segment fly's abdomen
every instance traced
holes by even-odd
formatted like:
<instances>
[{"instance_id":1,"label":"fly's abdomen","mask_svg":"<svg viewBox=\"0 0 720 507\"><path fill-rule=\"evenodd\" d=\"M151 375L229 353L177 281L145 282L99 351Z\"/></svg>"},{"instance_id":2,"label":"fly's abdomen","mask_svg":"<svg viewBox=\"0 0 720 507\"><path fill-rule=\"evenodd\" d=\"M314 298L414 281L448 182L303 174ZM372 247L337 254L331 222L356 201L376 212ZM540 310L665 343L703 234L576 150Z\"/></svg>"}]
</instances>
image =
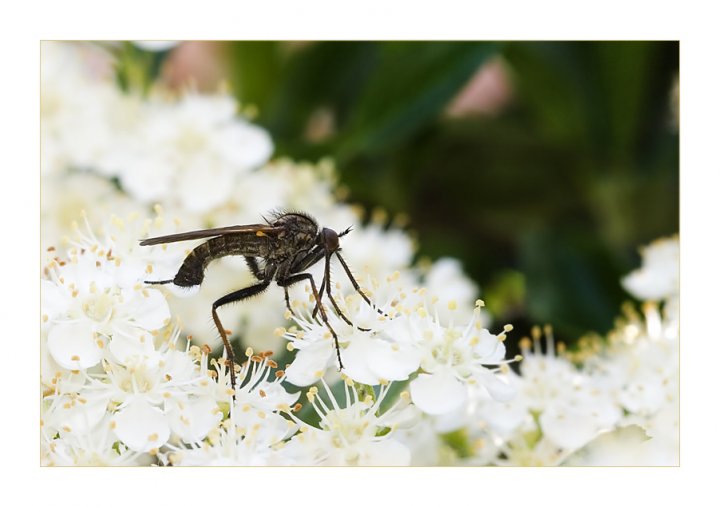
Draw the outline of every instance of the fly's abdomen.
<instances>
[{"instance_id":1,"label":"fly's abdomen","mask_svg":"<svg viewBox=\"0 0 720 507\"><path fill-rule=\"evenodd\" d=\"M243 236L239 235L229 235L214 238L196 247L185 259L173 280L174 284L181 287L190 287L202 284L205 270L211 261L229 255L260 256L265 256L268 250L265 238Z\"/></svg>"}]
</instances>

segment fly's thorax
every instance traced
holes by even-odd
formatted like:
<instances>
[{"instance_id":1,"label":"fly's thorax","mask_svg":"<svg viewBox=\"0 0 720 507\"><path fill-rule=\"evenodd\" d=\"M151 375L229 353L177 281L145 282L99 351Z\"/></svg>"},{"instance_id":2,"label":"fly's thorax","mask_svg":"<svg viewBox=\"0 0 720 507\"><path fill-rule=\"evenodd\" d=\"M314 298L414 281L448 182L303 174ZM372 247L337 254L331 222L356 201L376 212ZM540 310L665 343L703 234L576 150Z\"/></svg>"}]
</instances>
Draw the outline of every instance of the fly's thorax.
<instances>
[{"instance_id":1,"label":"fly's thorax","mask_svg":"<svg viewBox=\"0 0 720 507\"><path fill-rule=\"evenodd\" d=\"M301 213L287 213L277 217L277 219L273 222L273 226L282 227L285 231L280 235L285 237L298 236L308 236L314 239L317 235L318 231L318 223L311 217Z\"/></svg>"},{"instance_id":2,"label":"fly's thorax","mask_svg":"<svg viewBox=\"0 0 720 507\"><path fill-rule=\"evenodd\" d=\"M318 236L318 226L314 219L304 214L298 213L287 213L279 216L273 223L273 226L284 228L276 237L272 238L272 242L270 256L280 259L292 258L298 251L306 251L316 244Z\"/></svg>"}]
</instances>

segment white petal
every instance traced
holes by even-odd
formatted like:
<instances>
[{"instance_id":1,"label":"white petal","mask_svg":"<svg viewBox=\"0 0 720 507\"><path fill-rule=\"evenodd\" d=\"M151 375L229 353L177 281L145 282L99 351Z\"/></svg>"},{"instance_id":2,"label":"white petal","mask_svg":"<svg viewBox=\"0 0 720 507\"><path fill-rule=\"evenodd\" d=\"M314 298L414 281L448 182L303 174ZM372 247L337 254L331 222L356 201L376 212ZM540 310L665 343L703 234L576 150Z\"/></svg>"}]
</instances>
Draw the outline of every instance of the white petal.
<instances>
[{"instance_id":1,"label":"white petal","mask_svg":"<svg viewBox=\"0 0 720 507\"><path fill-rule=\"evenodd\" d=\"M146 330L156 330L163 327L171 317L168 304L164 296L160 291L153 289L144 289L136 294L128 305L128 313L132 316L132 320L135 325Z\"/></svg>"},{"instance_id":2,"label":"white petal","mask_svg":"<svg viewBox=\"0 0 720 507\"><path fill-rule=\"evenodd\" d=\"M272 140L267 132L263 129L251 124L239 121L235 121L232 125L226 126L218 137L218 142L223 143L223 154L227 157L227 161L241 169L251 169L266 163L272 154L273 148Z\"/></svg>"},{"instance_id":3,"label":"white petal","mask_svg":"<svg viewBox=\"0 0 720 507\"><path fill-rule=\"evenodd\" d=\"M277 443L287 438L296 429L296 425L290 422L282 416L276 413L265 413L264 417L257 420L257 423L250 427L246 437L252 440L255 446L259 448L265 448Z\"/></svg>"},{"instance_id":4,"label":"white petal","mask_svg":"<svg viewBox=\"0 0 720 507\"><path fill-rule=\"evenodd\" d=\"M475 377L477 381L487 389L488 392L493 399L500 402L506 402L511 400L516 395L517 391L516 387L509 384L506 379L484 368L480 368L475 371Z\"/></svg>"},{"instance_id":5,"label":"white petal","mask_svg":"<svg viewBox=\"0 0 720 507\"><path fill-rule=\"evenodd\" d=\"M636 425L632 425L602 434L574 453L562 462L562 466L652 466L673 465L677 466L677 462L671 463L664 463L653 460L653 453L648 451L652 449L647 445L651 442L643 429Z\"/></svg>"},{"instance_id":6,"label":"white petal","mask_svg":"<svg viewBox=\"0 0 720 507\"><path fill-rule=\"evenodd\" d=\"M144 153L139 156L133 157L132 163L126 165L120 175L121 182L124 190L140 201L147 203L165 199L173 189L172 180L174 169L168 161Z\"/></svg>"},{"instance_id":7,"label":"white petal","mask_svg":"<svg viewBox=\"0 0 720 507\"><path fill-rule=\"evenodd\" d=\"M117 361L121 364L128 365L130 361L140 358L144 361L156 355L154 349L152 336L147 332L144 341L132 336L128 336L125 334L115 333L112 339L108 345L108 349Z\"/></svg>"},{"instance_id":8,"label":"white petal","mask_svg":"<svg viewBox=\"0 0 720 507\"><path fill-rule=\"evenodd\" d=\"M42 313L52 319L57 315L65 312L68 308L71 302L65 290L49 280L41 280L41 303Z\"/></svg>"},{"instance_id":9,"label":"white petal","mask_svg":"<svg viewBox=\"0 0 720 507\"><path fill-rule=\"evenodd\" d=\"M58 324L52 327L49 332L47 345L50 355L61 367L72 370L86 369L98 364L102 356L102 351L98 346L93 335L94 331L93 326L89 321L83 320L76 323L68 324Z\"/></svg>"},{"instance_id":10,"label":"white petal","mask_svg":"<svg viewBox=\"0 0 720 507\"><path fill-rule=\"evenodd\" d=\"M182 404L182 408L179 406L174 407L169 418L172 431L187 443L197 443L204 439L211 430L218 425L222 417L222 413L218 409L217 403L208 397L189 400Z\"/></svg>"},{"instance_id":11,"label":"white petal","mask_svg":"<svg viewBox=\"0 0 720 507\"><path fill-rule=\"evenodd\" d=\"M360 338L355 338L347 348L341 351L341 356L343 361L344 373L354 381L369 385L377 385L380 379L370 367L370 363L369 358L371 357L373 345L368 343L368 340Z\"/></svg>"},{"instance_id":12,"label":"white petal","mask_svg":"<svg viewBox=\"0 0 720 507\"><path fill-rule=\"evenodd\" d=\"M486 420L491 429L503 437L509 437L513 431L515 431L529 416L527 407L520 403L502 403L491 400L487 400L483 405L483 409L481 413L484 420Z\"/></svg>"},{"instance_id":13,"label":"white petal","mask_svg":"<svg viewBox=\"0 0 720 507\"><path fill-rule=\"evenodd\" d=\"M482 329L479 336L480 339L478 344L474 348L473 352L482 358L482 364L498 364L498 362L505 359L505 352L506 352L504 344L498 339L496 335L491 334L487 329Z\"/></svg>"},{"instance_id":14,"label":"white petal","mask_svg":"<svg viewBox=\"0 0 720 507\"><path fill-rule=\"evenodd\" d=\"M58 372L60 373L62 369L52 357L48 351L47 340L47 332L43 332L41 337L40 348L40 365L41 381L44 385L49 387L54 385L53 380Z\"/></svg>"},{"instance_id":15,"label":"white petal","mask_svg":"<svg viewBox=\"0 0 720 507\"><path fill-rule=\"evenodd\" d=\"M411 397L416 406L428 414L436 415L452 411L456 409L464 403L467 397L467 390L465 386L453 376L451 371L443 370L436 373L430 374L421 374L410 383L410 391Z\"/></svg>"},{"instance_id":16,"label":"white petal","mask_svg":"<svg viewBox=\"0 0 720 507\"><path fill-rule=\"evenodd\" d=\"M315 383L325 371L330 360L331 356L334 352L331 342L323 340L310 346L298 351L291 365L285 371L286 374L285 379L293 384L297 386L306 386Z\"/></svg>"},{"instance_id":17,"label":"white petal","mask_svg":"<svg viewBox=\"0 0 720 507\"><path fill-rule=\"evenodd\" d=\"M411 454L408 448L404 444L392 439L386 439L378 442L370 442L363 446L365 448L361 452L360 460L357 464L361 466L410 466Z\"/></svg>"},{"instance_id":18,"label":"white petal","mask_svg":"<svg viewBox=\"0 0 720 507\"><path fill-rule=\"evenodd\" d=\"M591 414L576 410L563 403L555 403L547 408L541 415L539 421L545 436L561 448L568 450L574 450L586 444L598 434L600 429L595 419Z\"/></svg>"},{"instance_id":19,"label":"white petal","mask_svg":"<svg viewBox=\"0 0 720 507\"><path fill-rule=\"evenodd\" d=\"M291 406L295 404L300 396L302 392L290 393L287 392L281 383L264 381L254 385L252 391L241 390L236 397L237 404L240 405L245 403L249 403L253 406L259 409L267 412L271 412L285 406ZM265 396L259 394L261 390Z\"/></svg>"},{"instance_id":20,"label":"white petal","mask_svg":"<svg viewBox=\"0 0 720 507\"><path fill-rule=\"evenodd\" d=\"M377 340L380 345L371 349L371 353L368 358L372 369L379 377L388 380L406 380L410 374L416 371L420 365L421 355L414 347L407 345L391 344L383 341ZM373 341L369 337L367 341Z\"/></svg>"},{"instance_id":21,"label":"white petal","mask_svg":"<svg viewBox=\"0 0 720 507\"><path fill-rule=\"evenodd\" d=\"M394 345L388 342L371 336L364 333L353 338L347 348L342 351L342 357L345 368L344 372L353 380L370 385L377 385L381 379L388 380L406 380L412 372L416 371L420 363L420 354L412 347L405 345Z\"/></svg>"},{"instance_id":22,"label":"white petal","mask_svg":"<svg viewBox=\"0 0 720 507\"><path fill-rule=\"evenodd\" d=\"M117 437L131 449L138 452L146 452L154 448L158 448L166 443L171 433L166 415L159 409L150 405L143 398L139 397L133 400L121 411L113 417L114 431Z\"/></svg>"},{"instance_id":23,"label":"white petal","mask_svg":"<svg viewBox=\"0 0 720 507\"><path fill-rule=\"evenodd\" d=\"M618 397L620 402L625 408L634 413L643 412L652 413L659 409L665 402L665 392L660 382L631 382L620 392Z\"/></svg>"},{"instance_id":24,"label":"white petal","mask_svg":"<svg viewBox=\"0 0 720 507\"><path fill-rule=\"evenodd\" d=\"M165 363L163 370L165 374L169 375L173 380L173 382L178 382L190 380L196 377L195 364L189 354L179 350L170 350L165 353L163 359Z\"/></svg>"},{"instance_id":25,"label":"white petal","mask_svg":"<svg viewBox=\"0 0 720 507\"><path fill-rule=\"evenodd\" d=\"M228 200L232 192L235 175L229 166L208 160L211 164L208 168L207 164L202 167L195 166L187 168L178 175L178 181L174 191L186 209L192 212L206 212Z\"/></svg>"},{"instance_id":26,"label":"white petal","mask_svg":"<svg viewBox=\"0 0 720 507\"><path fill-rule=\"evenodd\" d=\"M101 398L99 399L89 400L85 399L85 403L75 402L76 403L63 403L53 412L52 417L48 424L52 427L63 428L66 432L68 428L73 435L81 435L86 433L96 427L106 413L107 404L106 399ZM71 399L68 396L67 401Z\"/></svg>"}]
</instances>

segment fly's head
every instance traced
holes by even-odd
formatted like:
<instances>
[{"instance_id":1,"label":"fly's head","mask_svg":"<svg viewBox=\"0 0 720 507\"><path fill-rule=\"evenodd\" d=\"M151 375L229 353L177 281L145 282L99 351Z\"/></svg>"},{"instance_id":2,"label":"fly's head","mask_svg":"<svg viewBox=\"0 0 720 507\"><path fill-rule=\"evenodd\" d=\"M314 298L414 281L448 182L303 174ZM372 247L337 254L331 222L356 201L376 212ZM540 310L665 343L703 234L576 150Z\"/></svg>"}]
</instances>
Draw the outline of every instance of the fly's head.
<instances>
[{"instance_id":1,"label":"fly's head","mask_svg":"<svg viewBox=\"0 0 720 507\"><path fill-rule=\"evenodd\" d=\"M323 248L325 252L328 256L339 250L339 236L333 229L323 228L320 232L317 240L319 245Z\"/></svg>"}]
</instances>

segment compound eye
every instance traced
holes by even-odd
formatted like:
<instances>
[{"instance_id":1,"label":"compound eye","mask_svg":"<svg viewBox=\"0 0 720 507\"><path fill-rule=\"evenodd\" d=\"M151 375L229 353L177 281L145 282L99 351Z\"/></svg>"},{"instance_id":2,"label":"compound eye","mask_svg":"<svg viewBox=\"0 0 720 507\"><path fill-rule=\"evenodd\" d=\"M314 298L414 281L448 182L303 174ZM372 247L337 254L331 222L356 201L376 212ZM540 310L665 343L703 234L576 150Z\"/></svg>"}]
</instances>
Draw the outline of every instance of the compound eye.
<instances>
[{"instance_id":1,"label":"compound eye","mask_svg":"<svg viewBox=\"0 0 720 507\"><path fill-rule=\"evenodd\" d=\"M339 247L339 241L338 234L334 230L327 228L323 228L322 233L324 246L326 250L332 252L336 251Z\"/></svg>"}]
</instances>

